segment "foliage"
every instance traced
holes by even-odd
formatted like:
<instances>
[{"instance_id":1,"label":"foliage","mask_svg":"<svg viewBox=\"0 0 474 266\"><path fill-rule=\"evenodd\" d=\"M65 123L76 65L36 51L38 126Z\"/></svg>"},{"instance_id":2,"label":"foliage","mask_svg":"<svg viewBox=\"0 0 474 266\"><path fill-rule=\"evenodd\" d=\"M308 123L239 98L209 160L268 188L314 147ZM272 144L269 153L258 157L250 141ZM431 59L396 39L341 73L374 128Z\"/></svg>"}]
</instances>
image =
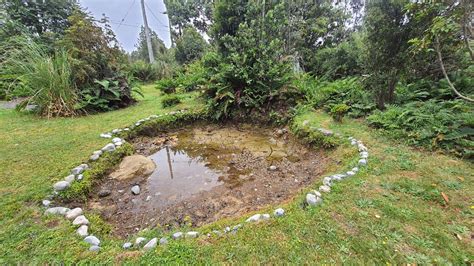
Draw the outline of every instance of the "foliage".
<instances>
[{"instance_id":1,"label":"foliage","mask_svg":"<svg viewBox=\"0 0 474 266\"><path fill-rule=\"evenodd\" d=\"M130 88L129 83L124 77L116 77L102 80L100 81L96 80L94 85L83 89L80 93L81 101L76 108L94 112L101 111L108 111L125 107L130 105L136 102L132 95L132 91L141 94L138 88Z\"/></svg>"},{"instance_id":2,"label":"foliage","mask_svg":"<svg viewBox=\"0 0 474 266\"><path fill-rule=\"evenodd\" d=\"M182 64L186 64L190 63L195 60L200 59L206 50L207 44L203 37L192 27L186 27L181 37L177 39L176 43L175 54L175 58L178 63Z\"/></svg>"},{"instance_id":3,"label":"foliage","mask_svg":"<svg viewBox=\"0 0 474 266\"><path fill-rule=\"evenodd\" d=\"M330 113L333 118L336 122L342 122L342 120L345 114L349 111L350 107L345 104L334 104L330 109Z\"/></svg>"},{"instance_id":4,"label":"foliage","mask_svg":"<svg viewBox=\"0 0 474 266\"><path fill-rule=\"evenodd\" d=\"M72 79L73 75L70 56L64 51L60 51L51 56L48 53L44 48L34 42L30 39L24 37L16 39L4 47L6 51L4 54L5 58L2 58L3 66L0 72L2 79L6 79L11 80L13 88L22 88L32 92L32 96L27 102L36 105L35 111L40 114L47 117L64 116L71 116L77 113L74 106L77 100L76 90ZM27 107L25 102L22 107Z\"/></svg>"},{"instance_id":5,"label":"foliage","mask_svg":"<svg viewBox=\"0 0 474 266\"><path fill-rule=\"evenodd\" d=\"M164 97L163 97L161 101L163 108L166 108L174 106L179 104L181 101L180 97L176 95L168 95Z\"/></svg>"},{"instance_id":6,"label":"foliage","mask_svg":"<svg viewBox=\"0 0 474 266\"><path fill-rule=\"evenodd\" d=\"M164 43L158 36L156 32L150 29L150 36L153 54L156 62L162 62L171 63L172 56L169 49L167 49ZM145 32L145 29L142 25L139 35L138 41L135 47L137 49L130 53L130 58L132 62L137 61L143 61L149 63L148 47L147 44Z\"/></svg>"},{"instance_id":7,"label":"foliage","mask_svg":"<svg viewBox=\"0 0 474 266\"><path fill-rule=\"evenodd\" d=\"M139 60L132 63L126 67L125 71L136 79L143 82L150 82L156 80L158 80L169 77L173 71L167 63L161 62L156 62L153 64L145 63L147 62Z\"/></svg>"},{"instance_id":8,"label":"foliage","mask_svg":"<svg viewBox=\"0 0 474 266\"><path fill-rule=\"evenodd\" d=\"M212 7L213 1L207 0L196 0L192 1L182 0L165 0L164 3L165 3L170 23L172 25L171 30L171 37L174 42L182 36L185 28L189 27L193 27L202 32L207 32L212 19Z\"/></svg>"},{"instance_id":9,"label":"foliage","mask_svg":"<svg viewBox=\"0 0 474 266\"><path fill-rule=\"evenodd\" d=\"M164 93L168 94L170 93L174 93L178 91L190 92L191 91L196 90L207 85L210 77L201 60L199 60L183 67L181 71L177 71L173 77L168 78L159 80L156 87Z\"/></svg>"},{"instance_id":10,"label":"foliage","mask_svg":"<svg viewBox=\"0 0 474 266\"><path fill-rule=\"evenodd\" d=\"M474 146L474 121L472 117L473 108L458 100L443 101L432 99L425 101L414 101L400 106L394 105L389 105L386 111L375 111L368 119L369 124L375 127L386 129L388 133L398 138L405 139L411 144L433 148L441 148L461 156L472 158Z\"/></svg>"}]
</instances>

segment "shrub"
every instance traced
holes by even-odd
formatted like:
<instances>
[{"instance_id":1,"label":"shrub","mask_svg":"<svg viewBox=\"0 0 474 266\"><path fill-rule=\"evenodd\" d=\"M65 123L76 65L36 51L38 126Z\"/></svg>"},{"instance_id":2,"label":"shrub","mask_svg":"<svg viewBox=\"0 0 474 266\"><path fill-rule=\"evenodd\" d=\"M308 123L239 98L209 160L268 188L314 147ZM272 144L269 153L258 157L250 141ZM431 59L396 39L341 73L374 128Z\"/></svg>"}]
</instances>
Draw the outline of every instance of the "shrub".
<instances>
[{"instance_id":1,"label":"shrub","mask_svg":"<svg viewBox=\"0 0 474 266\"><path fill-rule=\"evenodd\" d=\"M34 92L28 102L37 106L35 111L40 114L47 117L64 116L72 116L77 114L77 110L73 107L77 102L77 98L75 86L72 79L71 59L65 51L60 51L51 56L39 45L27 38L23 37L17 39L8 45L4 54L3 65L1 72L2 80L5 76L12 81L15 88L20 88ZM26 103L21 106L25 107Z\"/></svg>"},{"instance_id":2,"label":"shrub","mask_svg":"<svg viewBox=\"0 0 474 266\"><path fill-rule=\"evenodd\" d=\"M342 120L345 114L349 111L350 107L345 104L334 104L330 109L330 114L335 121L338 122L342 122Z\"/></svg>"},{"instance_id":3,"label":"shrub","mask_svg":"<svg viewBox=\"0 0 474 266\"><path fill-rule=\"evenodd\" d=\"M374 127L386 129L386 133L398 138L405 139L408 143L429 148L440 148L461 156L468 158L472 158L474 154L474 120L472 116L473 108L460 100L446 101L441 101L432 99L424 102L411 102L401 106L393 105L389 105L385 111L376 111L367 119L370 125Z\"/></svg>"},{"instance_id":4,"label":"shrub","mask_svg":"<svg viewBox=\"0 0 474 266\"><path fill-rule=\"evenodd\" d=\"M181 99L176 95L168 95L164 97L163 97L161 101L162 103L163 108L171 107L176 105L180 103L181 103Z\"/></svg>"},{"instance_id":5,"label":"shrub","mask_svg":"<svg viewBox=\"0 0 474 266\"><path fill-rule=\"evenodd\" d=\"M140 81L145 82L149 82L169 77L172 73L172 69L164 62L158 61L153 64L150 64L144 61L140 60L132 63L128 66L127 72L134 78Z\"/></svg>"}]
</instances>

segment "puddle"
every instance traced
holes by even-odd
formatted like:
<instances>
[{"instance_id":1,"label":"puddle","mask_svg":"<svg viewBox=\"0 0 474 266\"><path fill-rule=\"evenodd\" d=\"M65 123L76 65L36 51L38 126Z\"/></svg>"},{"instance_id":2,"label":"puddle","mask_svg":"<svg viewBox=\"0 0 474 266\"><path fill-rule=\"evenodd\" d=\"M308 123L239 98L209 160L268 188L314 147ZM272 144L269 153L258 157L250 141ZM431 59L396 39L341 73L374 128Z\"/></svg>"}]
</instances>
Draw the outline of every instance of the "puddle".
<instances>
[{"instance_id":1,"label":"puddle","mask_svg":"<svg viewBox=\"0 0 474 266\"><path fill-rule=\"evenodd\" d=\"M207 126L190 126L174 132L159 133L154 137L138 137L132 141L137 153L148 157L154 161L157 167L151 175L124 181L108 178L97 188L89 202L89 209L100 213L102 217L113 225L115 235L126 236L144 228L156 226L169 227L191 223L194 227L223 218L238 216L270 204L274 205L289 199L297 192L314 181L324 169L327 159L322 152L309 149L296 141L287 133L268 128L256 127L248 125L230 126L207 125ZM139 195L133 195L129 188L138 183L142 189ZM98 192L105 189L112 192L109 196L102 198L98 197ZM277 167L276 171L269 168L272 165Z\"/></svg>"}]
</instances>

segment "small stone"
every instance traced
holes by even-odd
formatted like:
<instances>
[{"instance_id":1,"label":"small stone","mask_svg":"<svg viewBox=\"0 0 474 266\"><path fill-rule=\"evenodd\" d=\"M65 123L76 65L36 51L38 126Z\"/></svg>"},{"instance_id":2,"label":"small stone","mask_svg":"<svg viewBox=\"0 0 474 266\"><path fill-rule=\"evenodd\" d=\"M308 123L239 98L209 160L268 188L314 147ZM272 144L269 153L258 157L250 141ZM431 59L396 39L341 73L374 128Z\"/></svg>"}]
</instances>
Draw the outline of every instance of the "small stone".
<instances>
[{"instance_id":1,"label":"small stone","mask_svg":"<svg viewBox=\"0 0 474 266\"><path fill-rule=\"evenodd\" d=\"M89 165L87 164L82 164L78 166L84 169L82 170L86 170L89 169Z\"/></svg>"},{"instance_id":2,"label":"small stone","mask_svg":"<svg viewBox=\"0 0 474 266\"><path fill-rule=\"evenodd\" d=\"M124 131L130 131L130 128L124 128Z\"/></svg>"},{"instance_id":3,"label":"small stone","mask_svg":"<svg viewBox=\"0 0 474 266\"><path fill-rule=\"evenodd\" d=\"M280 217L284 216L285 212L284 209L280 208L276 209L274 212L274 216L279 217Z\"/></svg>"},{"instance_id":4,"label":"small stone","mask_svg":"<svg viewBox=\"0 0 474 266\"><path fill-rule=\"evenodd\" d=\"M117 142L115 143L116 147L118 147L124 144L122 143L124 142L119 141L121 142Z\"/></svg>"},{"instance_id":5,"label":"small stone","mask_svg":"<svg viewBox=\"0 0 474 266\"><path fill-rule=\"evenodd\" d=\"M70 183L66 181L60 181L56 183L53 186L54 190L57 191L62 191L66 189L70 186Z\"/></svg>"},{"instance_id":6,"label":"small stone","mask_svg":"<svg viewBox=\"0 0 474 266\"><path fill-rule=\"evenodd\" d=\"M111 193L111 191L106 189L102 189L104 190L99 191L98 196L101 197L106 197L110 195Z\"/></svg>"},{"instance_id":7,"label":"small stone","mask_svg":"<svg viewBox=\"0 0 474 266\"><path fill-rule=\"evenodd\" d=\"M85 236L84 241L94 246L99 246L100 244L100 240L96 237L92 235L86 237Z\"/></svg>"},{"instance_id":8,"label":"small stone","mask_svg":"<svg viewBox=\"0 0 474 266\"><path fill-rule=\"evenodd\" d=\"M76 175L81 174L84 170L84 168L80 166L78 166L71 170L71 173L72 175Z\"/></svg>"},{"instance_id":9,"label":"small stone","mask_svg":"<svg viewBox=\"0 0 474 266\"><path fill-rule=\"evenodd\" d=\"M93 154L93 155L89 157L90 161L95 161L99 159L100 157L101 156L97 154Z\"/></svg>"},{"instance_id":10,"label":"small stone","mask_svg":"<svg viewBox=\"0 0 474 266\"><path fill-rule=\"evenodd\" d=\"M75 225L87 225L89 224L89 220L83 215L79 215L81 216L77 216L73 221L72 224Z\"/></svg>"},{"instance_id":11,"label":"small stone","mask_svg":"<svg viewBox=\"0 0 474 266\"><path fill-rule=\"evenodd\" d=\"M146 242L146 238L142 237L138 237L135 242L135 245L138 246L144 242L145 240Z\"/></svg>"},{"instance_id":12,"label":"small stone","mask_svg":"<svg viewBox=\"0 0 474 266\"><path fill-rule=\"evenodd\" d=\"M89 251L94 252L99 252L100 251L100 247L98 245L94 245L90 247L89 250Z\"/></svg>"},{"instance_id":13,"label":"small stone","mask_svg":"<svg viewBox=\"0 0 474 266\"><path fill-rule=\"evenodd\" d=\"M138 122L134 124L136 125L134 126L140 126L142 124Z\"/></svg>"},{"instance_id":14,"label":"small stone","mask_svg":"<svg viewBox=\"0 0 474 266\"><path fill-rule=\"evenodd\" d=\"M319 205L321 202L321 198L314 195L315 194L308 193L306 196L306 202L308 205L315 206Z\"/></svg>"},{"instance_id":15,"label":"small stone","mask_svg":"<svg viewBox=\"0 0 474 266\"><path fill-rule=\"evenodd\" d=\"M246 222L256 222L260 220L261 218L261 214L256 214L252 216L247 219Z\"/></svg>"},{"instance_id":16,"label":"small stone","mask_svg":"<svg viewBox=\"0 0 474 266\"><path fill-rule=\"evenodd\" d=\"M357 172L359 171L359 168L357 167L355 167L351 170L356 173Z\"/></svg>"},{"instance_id":17,"label":"small stone","mask_svg":"<svg viewBox=\"0 0 474 266\"><path fill-rule=\"evenodd\" d=\"M134 195L138 195L140 193L140 189L139 185L136 185L132 187L131 190Z\"/></svg>"},{"instance_id":18,"label":"small stone","mask_svg":"<svg viewBox=\"0 0 474 266\"><path fill-rule=\"evenodd\" d=\"M221 232L217 230L213 230L212 232L216 235L218 236L222 236L222 233Z\"/></svg>"},{"instance_id":19,"label":"small stone","mask_svg":"<svg viewBox=\"0 0 474 266\"><path fill-rule=\"evenodd\" d=\"M114 144L118 142L121 142L123 140L120 138L116 137L112 139L112 143L114 143Z\"/></svg>"},{"instance_id":20,"label":"small stone","mask_svg":"<svg viewBox=\"0 0 474 266\"><path fill-rule=\"evenodd\" d=\"M353 171L348 171L346 174L349 176L354 176L356 173Z\"/></svg>"},{"instance_id":21,"label":"small stone","mask_svg":"<svg viewBox=\"0 0 474 266\"><path fill-rule=\"evenodd\" d=\"M231 229L235 232L240 228L243 226L240 224L236 225Z\"/></svg>"},{"instance_id":22,"label":"small stone","mask_svg":"<svg viewBox=\"0 0 474 266\"><path fill-rule=\"evenodd\" d=\"M44 207L49 207L51 203L51 201L49 200L44 200L43 199L42 204Z\"/></svg>"},{"instance_id":23,"label":"small stone","mask_svg":"<svg viewBox=\"0 0 474 266\"><path fill-rule=\"evenodd\" d=\"M324 185L319 187L319 191L326 193L329 193L331 190L332 189L328 186Z\"/></svg>"},{"instance_id":24,"label":"small stone","mask_svg":"<svg viewBox=\"0 0 474 266\"><path fill-rule=\"evenodd\" d=\"M77 229L76 233L82 237L84 237L88 236L88 226L86 225L82 225Z\"/></svg>"},{"instance_id":25,"label":"small stone","mask_svg":"<svg viewBox=\"0 0 474 266\"><path fill-rule=\"evenodd\" d=\"M276 133L277 136L282 136L284 133L285 132L281 129L278 129Z\"/></svg>"},{"instance_id":26,"label":"small stone","mask_svg":"<svg viewBox=\"0 0 474 266\"><path fill-rule=\"evenodd\" d=\"M81 181L83 178L84 177L83 174L78 174L80 175L77 175L76 179L79 181Z\"/></svg>"},{"instance_id":27,"label":"small stone","mask_svg":"<svg viewBox=\"0 0 474 266\"><path fill-rule=\"evenodd\" d=\"M107 133L104 133L100 134L100 137L105 138L111 138L112 137L111 134Z\"/></svg>"},{"instance_id":28,"label":"small stone","mask_svg":"<svg viewBox=\"0 0 474 266\"><path fill-rule=\"evenodd\" d=\"M145 200L146 202L147 200L147 202L151 200L153 198L151 196L147 196Z\"/></svg>"},{"instance_id":29,"label":"small stone","mask_svg":"<svg viewBox=\"0 0 474 266\"><path fill-rule=\"evenodd\" d=\"M273 165L272 164L269 168L270 171L276 171L277 170L277 166Z\"/></svg>"},{"instance_id":30,"label":"small stone","mask_svg":"<svg viewBox=\"0 0 474 266\"><path fill-rule=\"evenodd\" d=\"M75 180L75 175L68 175L64 180L70 184Z\"/></svg>"},{"instance_id":31,"label":"small stone","mask_svg":"<svg viewBox=\"0 0 474 266\"><path fill-rule=\"evenodd\" d=\"M229 227L225 227L224 229L224 233L227 233L231 231L231 228Z\"/></svg>"},{"instance_id":32,"label":"small stone","mask_svg":"<svg viewBox=\"0 0 474 266\"><path fill-rule=\"evenodd\" d=\"M124 248L122 249L130 249L131 248L133 244L131 242L127 242L125 243L124 243L122 247Z\"/></svg>"},{"instance_id":33,"label":"small stone","mask_svg":"<svg viewBox=\"0 0 474 266\"><path fill-rule=\"evenodd\" d=\"M144 244L146 245L142 248L147 251L153 249L157 246L157 240L158 242L157 238L155 238L151 239L147 244Z\"/></svg>"},{"instance_id":34,"label":"small stone","mask_svg":"<svg viewBox=\"0 0 474 266\"><path fill-rule=\"evenodd\" d=\"M99 156L103 154L103 151L99 150L97 150L93 152L93 155L99 155Z\"/></svg>"},{"instance_id":35,"label":"small stone","mask_svg":"<svg viewBox=\"0 0 474 266\"><path fill-rule=\"evenodd\" d=\"M322 195L319 191L315 190L312 191L308 193L311 194L312 194L316 196L317 197L322 197Z\"/></svg>"},{"instance_id":36,"label":"small stone","mask_svg":"<svg viewBox=\"0 0 474 266\"><path fill-rule=\"evenodd\" d=\"M113 129L112 132L114 134L121 132L120 131L120 129Z\"/></svg>"},{"instance_id":37,"label":"small stone","mask_svg":"<svg viewBox=\"0 0 474 266\"><path fill-rule=\"evenodd\" d=\"M159 244L162 245L167 245L168 243L168 239L166 237L162 237L159 241Z\"/></svg>"},{"instance_id":38,"label":"small stone","mask_svg":"<svg viewBox=\"0 0 474 266\"><path fill-rule=\"evenodd\" d=\"M359 165L363 165L363 166L367 165L367 160L365 159L361 159L358 161Z\"/></svg>"},{"instance_id":39,"label":"small stone","mask_svg":"<svg viewBox=\"0 0 474 266\"><path fill-rule=\"evenodd\" d=\"M325 177L323 180L323 184L327 186L331 186L332 184L332 177Z\"/></svg>"},{"instance_id":40,"label":"small stone","mask_svg":"<svg viewBox=\"0 0 474 266\"><path fill-rule=\"evenodd\" d=\"M351 145L355 146L356 144L357 146L357 141L356 140L352 140L351 143Z\"/></svg>"},{"instance_id":41,"label":"small stone","mask_svg":"<svg viewBox=\"0 0 474 266\"><path fill-rule=\"evenodd\" d=\"M114 150L116 149L114 144L112 143L108 143L108 144L104 146L101 150L105 152L105 151L110 152L116 151Z\"/></svg>"},{"instance_id":42,"label":"small stone","mask_svg":"<svg viewBox=\"0 0 474 266\"><path fill-rule=\"evenodd\" d=\"M177 232L173 234L172 237L172 238L176 240L177 239L179 239L183 237L183 233L181 232Z\"/></svg>"},{"instance_id":43,"label":"small stone","mask_svg":"<svg viewBox=\"0 0 474 266\"><path fill-rule=\"evenodd\" d=\"M83 211L81 208L75 208L67 212L65 216L67 218L65 219L73 220L77 218L78 216L82 215Z\"/></svg>"},{"instance_id":44,"label":"small stone","mask_svg":"<svg viewBox=\"0 0 474 266\"><path fill-rule=\"evenodd\" d=\"M200 233L195 231L191 231L186 233L186 238L197 238L199 234Z\"/></svg>"},{"instance_id":45,"label":"small stone","mask_svg":"<svg viewBox=\"0 0 474 266\"><path fill-rule=\"evenodd\" d=\"M66 215L67 212L71 210L70 209L65 207L52 207L54 208L50 208L45 211L45 214L62 215Z\"/></svg>"},{"instance_id":46,"label":"small stone","mask_svg":"<svg viewBox=\"0 0 474 266\"><path fill-rule=\"evenodd\" d=\"M263 214L261 217L262 220L269 220L270 219L270 215L268 214Z\"/></svg>"}]
</instances>

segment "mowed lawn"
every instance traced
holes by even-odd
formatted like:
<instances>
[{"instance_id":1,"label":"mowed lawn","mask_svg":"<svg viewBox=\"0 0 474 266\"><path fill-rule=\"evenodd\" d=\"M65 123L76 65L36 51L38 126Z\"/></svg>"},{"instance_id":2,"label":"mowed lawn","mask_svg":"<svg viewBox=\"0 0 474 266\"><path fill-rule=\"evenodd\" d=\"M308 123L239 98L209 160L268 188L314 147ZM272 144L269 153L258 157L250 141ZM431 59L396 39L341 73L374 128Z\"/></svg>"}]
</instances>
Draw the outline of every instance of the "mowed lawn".
<instances>
[{"instance_id":1,"label":"mowed lawn","mask_svg":"<svg viewBox=\"0 0 474 266\"><path fill-rule=\"evenodd\" d=\"M337 184L329 195L325 196L323 206L311 209L302 209L306 189L287 203L269 206L265 211L269 212L278 206L286 210L286 217L252 225L245 225L236 235L230 234L220 238L203 238L175 241L149 252L132 250L124 251L120 246L125 242L98 231L103 247L99 254L87 252L88 246L75 233L70 223L59 217L45 217L39 202L50 192L53 182L65 176L70 169L88 158L92 152L108 142L98 137L100 133L127 126L139 119L171 110L161 108L160 93L151 86L143 86L145 97L135 106L122 110L76 118L43 119L9 110L0 110L0 264L20 262L27 263L78 263L111 264L124 262L148 264L155 263L205 264L224 263L245 264L266 263L270 264L397 263L409 263L462 264L474 261L474 245L471 238L474 218L474 167L471 163L436 152L418 150L388 139L376 131L369 128L361 121L347 119L341 124L336 124L323 112L307 112L296 117L297 124L309 119L311 126L324 127L361 139L370 150L369 166L353 177ZM347 165L357 161L352 147L345 145L329 154L334 159L327 175L347 169ZM242 222L247 216L230 220L225 220L197 229L203 232ZM204 104L193 94L186 94L184 103L175 108L195 108ZM160 237L164 234L159 228L139 233L147 237ZM320 181L311 188L320 186Z\"/></svg>"}]
</instances>

